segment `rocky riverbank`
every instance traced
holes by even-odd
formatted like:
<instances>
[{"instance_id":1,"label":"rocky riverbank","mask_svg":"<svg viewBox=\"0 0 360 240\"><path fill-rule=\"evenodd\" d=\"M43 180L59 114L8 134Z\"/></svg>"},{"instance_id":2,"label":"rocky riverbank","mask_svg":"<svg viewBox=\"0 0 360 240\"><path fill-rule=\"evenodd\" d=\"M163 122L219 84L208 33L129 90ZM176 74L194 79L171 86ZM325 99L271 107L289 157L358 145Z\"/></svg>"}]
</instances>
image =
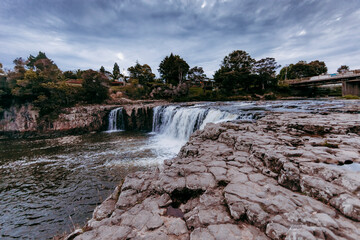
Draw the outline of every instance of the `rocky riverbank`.
<instances>
[{"instance_id":1,"label":"rocky riverbank","mask_svg":"<svg viewBox=\"0 0 360 240\"><path fill-rule=\"evenodd\" d=\"M43 138L56 137L66 135L87 133L88 132L105 130L108 123L108 115L111 110L118 107L123 107L125 126L127 130L146 130L151 131L152 123L152 110L155 106L167 104L164 102L147 102L137 101L135 102L129 101L118 105L95 105L79 106L63 109L62 113L55 119L50 119L46 117L40 118L37 109L30 104L25 104L21 106L14 106L4 111L0 117L0 139L17 138Z\"/></svg>"},{"instance_id":2,"label":"rocky riverbank","mask_svg":"<svg viewBox=\"0 0 360 240\"><path fill-rule=\"evenodd\" d=\"M134 173L128 176L122 184L117 187L113 194L94 210L93 217L84 228L75 231L66 239L232 239L360 239L360 183L359 172L350 171L340 166L346 164L350 167L360 164L360 117L356 114L334 113L313 114L307 113L272 113L255 122L233 122L218 124L208 124L204 130L195 132L176 158L169 160L152 171Z\"/></svg>"}]
</instances>

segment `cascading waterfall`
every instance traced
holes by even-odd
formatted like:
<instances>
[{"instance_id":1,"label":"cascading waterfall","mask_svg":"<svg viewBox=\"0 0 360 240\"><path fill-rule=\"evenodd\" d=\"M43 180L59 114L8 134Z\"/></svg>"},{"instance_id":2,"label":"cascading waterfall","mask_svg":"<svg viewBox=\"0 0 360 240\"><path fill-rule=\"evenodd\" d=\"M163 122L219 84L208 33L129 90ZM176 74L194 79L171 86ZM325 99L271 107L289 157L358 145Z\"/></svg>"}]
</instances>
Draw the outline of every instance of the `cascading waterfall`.
<instances>
[{"instance_id":1,"label":"cascading waterfall","mask_svg":"<svg viewBox=\"0 0 360 240\"><path fill-rule=\"evenodd\" d=\"M160 134L164 136L170 137L181 140L187 140L193 132L199 129L203 129L207 123L217 123L225 121L233 120L241 118L252 118L248 115L240 115L214 109L203 107L196 107L164 106L154 107L153 124L153 131Z\"/></svg>"},{"instance_id":2,"label":"cascading waterfall","mask_svg":"<svg viewBox=\"0 0 360 240\"><path fill-rule=\"evenodd\" d=\"M123 112L123 108L121 107L114 109L109 113L109 118L108 131L120 131L125 129Z\"/></svg>"}]
</instances>

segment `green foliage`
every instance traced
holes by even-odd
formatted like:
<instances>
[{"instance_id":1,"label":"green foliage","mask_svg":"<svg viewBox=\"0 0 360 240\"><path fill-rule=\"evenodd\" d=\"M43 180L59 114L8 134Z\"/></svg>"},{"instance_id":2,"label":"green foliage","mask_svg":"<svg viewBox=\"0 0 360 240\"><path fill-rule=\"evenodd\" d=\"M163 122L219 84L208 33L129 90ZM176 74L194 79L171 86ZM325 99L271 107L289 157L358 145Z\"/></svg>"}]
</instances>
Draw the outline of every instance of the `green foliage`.
<instances>
[{"instance_id":1,"label":"green foliage","mask_svg":"<svg viewBox=\"0 0 360 240\"><path fill-rule=\"evenodd\" d=\"M351 95L344 95L343 98L346 99L360 99L360 97L359 96Z\"/></svg>"},{"instance_id":2,"label":"green foliage","mask_svg":"<svg viewBox=\"0 0 360 240\"><path fill-rule=\"evenodd\" d=\"M54 115L58 115L63 107L72 107L75 103L79 101L79 93L81 92L80 88L68 85L64 82L57 83L51 82L40 84L43 88L42 94L37 96L36 100L33 102L35 106L39 108L41 116L52 114Z\"/></svg>"},{"instance_id":3,"label":"green foliage","mask_svg":"<svg viewBox=\"0 0 360 240\"><path fill-rule=\"evenodd\" d=\"M4 109L5 108L9 107L11 103L12 98L11 93L11 91L8 86L6 79L6 77L0 75L0 108Z\"/></svg>"},{"instance_id":4,"label":"green foliage","mask_svg":"<svg viewBox=\"0 0 360 240\"><path fill-rule=\"evenodd\" d=\"M327 68L325 63L322 61L316 60L309 63L305 61L299 61L299 62L295 64L291 64L282 68L277 78L280 80L291 79L305 78L306 77L317 76L327 72Z\"/></svg>"},{"instance_id":5,"label":"green foliage","mask_svg":"<svg viewBox=\"0 0 360 240\"><path fill-rule=\"evenodd\" d=\"M132 85L128 85L125 90L125 94L131 99L145 99L146 93L146 92L143 86L135 87Z\"/></svg>"},{"instance_id":6,"label":"green foliage","mask_svg":"<svg viewBox=\"0 0 360 240\"><path fill-rule=\"evenodd\" d=\"M119 79L121 75L120 74L120 70L119 65L115 62L113 69L112 76L113 80L115 80Z\"/></svg>"},{"instance_id":7,"label":"green foliage","mask_svg":"<svg viewBox=\"0 0 360 240\"><path fill-rule=\"evenodd\" d=\"M230 95L224 92L218 91L208 90L204 90L204 88L202 87L196 87L194 86L189 88L189 94L185 96L177 96L172 98L172 101L178 102L199 101L227 101L246 100L251 100L251 96L247 95Z\"/></svg>"},{"instance_id":8,"label":"green foliage","mask_svg":"<svg viewBox=\"0 0 360 240\"><path fill-rule=\"evenodd\" d=\"M70 107L78 102L83 101L91 103L98 103L103 101L108 98L108 81L104 75L91 70L83 71L79 69L76 73L69 71L62 73L53 61L47 58L45 53L40 52L37 57L30 56L26 63L21 57L14 60L15 68L5 76L0 75L0 108L6 108L15 103L21 104L27 102L33 103L39 110L42 117L48 116L57 117L63 107ZM67 84L65 80L72 79L79 79L84 77L84 83L82 87L77 87Z\"/></svg>"},{"instance_id":9,"label":"green foliage","mask_svg":"<svg viewBox=\"0 0 360 240\"><path fill-rule=\"evenodd\" d=\"M76 79L79 77L72 71L65 71L64 73L63 71L63 75L64 79Z\"/></svg>"},{"instance_id":10,"label":"green foliage","mask_svg":"<svg viewBox=\"0 0 360 240\"><path fill-rule=\"evenodd\" d=\"M0 63L0 74L3 74L4 72L2 63Z\"/></svg>"},{"instance_id":11,"label":"green foliage","mask_svg":"<svg viewBox=\"0 0 360 240\"><path fill-rule=\"evenodd\" d=\"M80 69L76 70L76 71L75 75L76 73L76 78L79 79L83 78L82 77L82 75L84 71L83 71Z\"/></svg>"},{"instance_id":12,"label":"green foliage","mask_svg":"<svg viewBox=\"0 0 360 240\"><path fill-rule=\"evenodd\" d=\"M265 58L257 61L250 56L247 52L240 50L235 50L223 59L220 69L215 72L214 79L222 93L228 95L245 95L258 93L263 94L271 90L275 90L277 87L277 80L275 77L275 70L280 67L277 63L274 58Z\"/></svg>"},{"instance_id":13,"label":"green foliage","mask_svg":"<svg viewBox=\"0 0 360 240\"><path fill-rule=\"evenodd\" d=\"M322 74L326 74L328 70L326 66L325 62L317 60L316 60L314 61L313 61L308 64L310 69L308 71L308 76L317 76Z\"/></svg>"},{"instance_id":14,"label":"green foliage","mask_svg":"<svg viewBox=\"0 0 360 240\"><path fill-rule=\"evenodd\" d=\"M104 67L102 65L99 71L100 73L105 74L106 71Z\"/></svg>"},{"instance_id":15,"label":"green foliage","mask_svg":"<svg viewBox=\"0 0 360 240\"><path fill-rule=\"evenodd\" d=\"M12 99L11 90L8 82L7 77L4 72L2 68L2 64L0 62L0 112L2 112L4 108L10 107Z\"/></svg>"},{"instance_id":16,"label":"green foliage","mask_svg":"<svg viewBox=\"0 0 360 240\"><path fill-rule=\"evenodd\" d=\"M206 76L206 74L204 74L204 71L202 67L194 66L196 67L191 68L188 73L187 79L192 82L195 83L199 83L205 80Z\"/></svg>"},{"instance_id":17,"label":"green foliage","mask_svg":"<svg viewBox=\"0 0 360 240\"><path fill-rule=\"evenodd\" d=\"M231 53L227 56L225 56L220 67L220 69L215 72L214 77L215 82L219 85L221 91L227 94L237 94L239 90L243 89L246 91L248 91L255 77L251 75L251 74L255 60L251 58L249 54L244 51L240 50L236 50Z\"/></svg>"},{"instance_id":18,"label":"green foliage","mask_svg":"<svg viewBox=\"0 0 360 240\"><path fill-rule=\"evenodd\" d=\"M277 63L274 58L265 58L255 62L254 67L254 72L258 74L258 76L256 84L258 89L264 90L270 88L275 88L277 85L277 80L275 76L276 69L280 67Z\"/></svg>"},{"instance_id":19,"label":"green foliage","mask_svg":"<svg viewBox=\"0 0 360 240\"><path fill-rule=\"evenodd\" d=\"M48 59L45 53L44 53L40 51L39 51L38 55L35 57L32 55L29 56L26 62L26 66L31 69L34 69L36 66L36 62L39 60L44 59Z\"/></svg>"},{"instance_id":20,"label":"green foliage","mask_svg":"<svg viewBox=\"0 0 360 240\"><path fill-rule=\"evenodd\" d=\"M220 69L215 72L214 78L215 82L219 85L220 90L228 94L236 94L236 91L240 88L247 88L247 91L251 82L250 78L250 74L246 73L242 73L238 71L232 70L223 66Z\"/></svg>"},{"instance_id":21,"label":"green foliage","mask_svg":"<svg viewBox=\"0 0 360 240\"><path fill-rule=\"evenodd\" d=\"M224 69L228 69L228 71L234 71L245 74L250 74L252 71L255 60L246 52L242 50L235 50L227 56L225 56L223 60L221 65Z\"/></svg>"},{"instance_id":22,"label":"green foliage","mask_svg":"<svg viewBox=\"0 0 360 240\"><path fill-rule=\"evenodd\" d=\"M154 81L155 77L155 74L152 73L152 70L150 66L146 64L142 65L137 62L134 66L129 67L128 70L130 74L130 80L132 80L137 79L139 83L140 84L145 86L146 88L146 84L147 84Z\"/></svg>"},{"instance_id":23,"label":"green foliage","mask_svg":"<svg viewBox=\"0 0 360 240\"><path fill-rule=\"evenodd\" d=\"M167 83L169 84L176 85L183 82L184 81L189 70L189 66L186 61L182 59L179 55L173 55L171 52L170 56L166 56L162 61L159 66L158 70L160 74L162 79Z\"/></svg>"},{"instance_id":24,"label":"green foliage","mask_svg":"<svg viewBox=\"0 0 360 240\"><path fill-rule=\"evenodd\" d=\"M349 69L349 66L345 65L341 65L337 70L338 73L344 73L348 71L349 71L350 67Z\"/></svg>"},{"instance_id":25,"label":"green foliage","mask_svg":"<svg viewBox=\"0 0 360 240\"><path fill-rule=\"evenodd\" d=\"M100 103L109 98L109 83L107 78L102 74L98 72L92 70L88 70L82 73L83 80L83 85L82 85L84 92L83 91L84 96L84 100L89 103Z\"/></svg>"}]
</instances>

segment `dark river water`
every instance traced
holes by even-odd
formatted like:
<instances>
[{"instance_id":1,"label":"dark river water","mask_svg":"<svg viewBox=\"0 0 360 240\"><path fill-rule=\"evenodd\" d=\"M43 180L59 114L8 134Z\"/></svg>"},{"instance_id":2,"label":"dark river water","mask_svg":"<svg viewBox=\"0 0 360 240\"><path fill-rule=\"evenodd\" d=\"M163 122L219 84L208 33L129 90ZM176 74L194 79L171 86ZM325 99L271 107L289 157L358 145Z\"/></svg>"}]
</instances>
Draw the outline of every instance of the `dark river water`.
<instances>
[{"instance_id":1,"label":"dark river water","mask_svg":"<svg viewBox=\"0 0 360 240\"><path fill-rule=\"evenodd\" d=\"M272 111L312 112L333 111L348 109L360 104L360 101L285 101L204 103L186 107L178 105L158 108L154 110L154 133L124 132L126 131L93 133L77 136L70 136L52 139L34 140L0 140L0 239L48 239L56 235L73 230L75 226L83 226L87 220L91 218L94 208L102 202L128 173L140 170L145 170L158 165L162 163L164 159L174 157L195 129L202 129L206 123L238 119L250 119L258 117Z\"/></svg>"},{"instance_id":2,"label":"dark river water","mask_svg":"<svg viewBox=\"0 0 360 240\"><path fill-rule=\"evenodd\" d=\"M161 149L151 145L153 136L145 133L123 132L117 132L107 133L103 132L78 136L69 136L55 139L37 140L17 140L0 142L0 235L0 239L26 238L31 239L45 239L72 229L74 225L83 225L91 216L93 209L99 204L113 191L115 187L128 173L149 168L164 158L173 156L171 151L162 156Z\"/></svg>"}]
</instances>

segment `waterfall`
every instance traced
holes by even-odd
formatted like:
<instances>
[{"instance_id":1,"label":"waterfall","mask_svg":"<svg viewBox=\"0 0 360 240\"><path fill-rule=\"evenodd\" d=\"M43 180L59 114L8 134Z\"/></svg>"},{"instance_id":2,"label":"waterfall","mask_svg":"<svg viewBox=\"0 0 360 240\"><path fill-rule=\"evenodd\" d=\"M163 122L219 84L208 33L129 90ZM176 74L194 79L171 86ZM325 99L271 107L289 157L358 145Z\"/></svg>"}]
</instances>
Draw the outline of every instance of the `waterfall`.
<instances>
[{"instance_id":1,"label":"waterfall","mask_svg":"<svg viewBox=\"0 0 360 240\"><path fill-rule=\"evenodd\" d=\"M108 131L120 131L125 129L124 123L123 108L121 107L114 109L109 113L109 117L108 121L109 121L108 127Z\"/></svg>"},{"instance_id":2,"label":"waterfall","mask_svg":"<svg viewBox=\"0 0 360 240\"><path fill-rule=\"evenodd\" d=\"M196 107L164 106L154 107L153 124L153 132L155 132L165 136L175 138L181 140L187 140L193 132L199 129L203 129L207 123L215 123L243 118L239 115L230 113L225 111L221 111L216 109L211 109L207 107Z\"/></svg>"}]
</instances>

